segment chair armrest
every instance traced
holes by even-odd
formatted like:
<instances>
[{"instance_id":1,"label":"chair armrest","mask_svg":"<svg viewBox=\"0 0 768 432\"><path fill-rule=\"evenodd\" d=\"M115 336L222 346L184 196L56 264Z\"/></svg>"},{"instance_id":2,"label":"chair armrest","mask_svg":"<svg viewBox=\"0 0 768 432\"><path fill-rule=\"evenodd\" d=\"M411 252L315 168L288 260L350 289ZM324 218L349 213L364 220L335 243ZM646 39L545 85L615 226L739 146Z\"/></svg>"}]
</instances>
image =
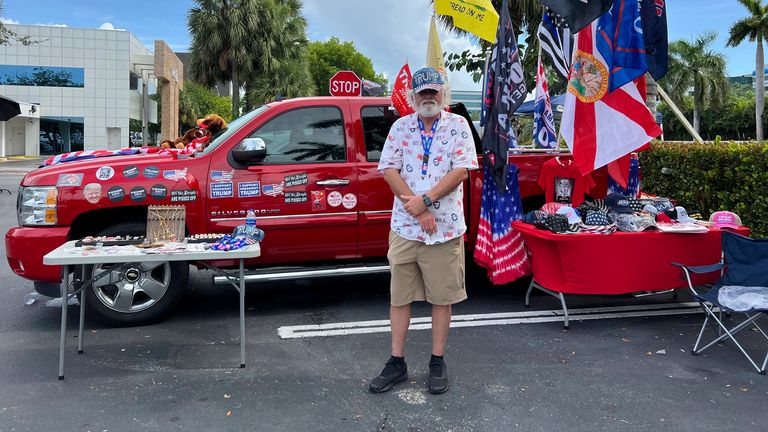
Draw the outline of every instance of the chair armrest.
<instances>
[{"instance_id":1,"label":"chair armrest","mask_svg":"<svg viewBox=\"0 0 768 432\"><path fill-rule=\"evenodd\" d=\"M708 273L720 270L724 268L724 263L718 263L709 265L699 266L687 266L680 263L675 262L671 262L670 264L687 270L693 273L697 274L701 274Z\"/></svg>"}]
</instances>

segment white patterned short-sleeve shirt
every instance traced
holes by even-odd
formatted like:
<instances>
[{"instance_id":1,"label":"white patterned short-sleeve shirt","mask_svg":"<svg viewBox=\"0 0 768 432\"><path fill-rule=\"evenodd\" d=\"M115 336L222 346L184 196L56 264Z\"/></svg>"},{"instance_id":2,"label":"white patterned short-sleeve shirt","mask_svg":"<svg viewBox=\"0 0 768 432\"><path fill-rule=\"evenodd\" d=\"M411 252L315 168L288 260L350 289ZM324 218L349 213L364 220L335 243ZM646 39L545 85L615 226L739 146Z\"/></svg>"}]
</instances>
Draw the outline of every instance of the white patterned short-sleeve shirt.
<instances>
[{"instance_id":1,"label":"white patterned short-sleeve shirt","mask_svg":"<svg viewBox=\"0 0 768 432\"><path fill-rule=\"evenodd\" d=\"M473 137L467 121L459 115L442 111L432 143L428 160L427 174L422 176L422 163L424 152L416 113L400 118L393 124L383 148L378 167L380 172L388 168L400 169L400 174L414 193L420 195L432 188L448 173L457 168L478 169L478 162ZM409 215L400 199L395 196L391 220L391 229L404 238L429 244L439 244L463 235L466 230L463 197L463 183L461 185L437 201L428 209L434 216L437 223L437 230L435 234L430 235L423 231L416 218Z\"/></svg>"}]
</instances>

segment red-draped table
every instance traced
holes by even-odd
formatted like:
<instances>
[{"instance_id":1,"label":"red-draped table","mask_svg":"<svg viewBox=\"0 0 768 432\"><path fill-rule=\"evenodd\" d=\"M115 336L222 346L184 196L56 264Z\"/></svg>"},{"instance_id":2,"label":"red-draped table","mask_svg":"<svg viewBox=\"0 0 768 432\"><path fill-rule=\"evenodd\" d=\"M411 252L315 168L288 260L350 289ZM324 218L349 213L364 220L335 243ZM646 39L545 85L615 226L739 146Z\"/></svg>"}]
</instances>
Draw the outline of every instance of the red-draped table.
<instances>
[{"instance_id":1,"label":"red-draped table","mask_svg":"<svg viewBox=\"0 0 768 432\"><path fill-rule=\"evenodd\" d=\"M706 233L695 234L683 233L665 233L654 230L632 233L618 231L609 235L588 233L566 234L556 234L517 220L512 226L522 234L531 258L533 278L526 295L526 306L528 306L531 291L535 288L559 298L563 307L564 317L564 327L568 329L568 315L564 294L612 295L645 292L664 291L688 286L679 268L672 266L670 262L679 262L689 265L705 265L719 262L721 255L721 230L712 228ZM710 274L697 277L693 282L698 285L716 282L720 274ZM749 235L749 228L743 227L736 231L743 235Z\"/></svg>"}]
</instances>

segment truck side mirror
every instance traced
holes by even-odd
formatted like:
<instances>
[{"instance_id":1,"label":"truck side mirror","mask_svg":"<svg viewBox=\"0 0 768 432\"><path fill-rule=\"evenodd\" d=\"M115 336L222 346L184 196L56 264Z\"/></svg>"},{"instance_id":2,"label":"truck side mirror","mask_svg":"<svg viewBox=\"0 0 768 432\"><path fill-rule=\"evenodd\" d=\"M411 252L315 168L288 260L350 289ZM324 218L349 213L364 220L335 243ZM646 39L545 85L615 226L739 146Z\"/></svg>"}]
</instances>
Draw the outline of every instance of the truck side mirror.
<instances>
[{"instance_id":1,"label":"truck side mirror","mask_svg":"<svg viewBox=\"0 0 768 432\"><path fill-rule=\"evenodd\" d=\"M246 138L236 146L234 148L232 152L232 158L239 164L247 166L264 160L267 154L265 141L262 138L257 137L253 138Z\"/></svg>"}]
</instances>

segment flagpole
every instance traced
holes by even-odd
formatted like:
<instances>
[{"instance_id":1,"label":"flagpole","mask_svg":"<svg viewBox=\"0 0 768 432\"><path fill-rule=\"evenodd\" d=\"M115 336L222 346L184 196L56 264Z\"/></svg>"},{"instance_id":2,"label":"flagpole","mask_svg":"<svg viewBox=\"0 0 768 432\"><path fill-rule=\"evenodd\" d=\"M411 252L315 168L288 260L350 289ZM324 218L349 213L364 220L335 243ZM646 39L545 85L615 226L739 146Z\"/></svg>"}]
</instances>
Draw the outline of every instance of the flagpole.
<instances>
[{"instance_id":1,"label":"flagpole","mask_svg":"<svg viewBox=\"0 0 768 432\"><path fill-rule=\"evenodd\" d=\"M686 129L697 142L703 143L702 139L680 110L663 89L657 81L657 89L659 93L665 101L670 107L673 112L678 118Z\"/></svg>"}]
</instances>

